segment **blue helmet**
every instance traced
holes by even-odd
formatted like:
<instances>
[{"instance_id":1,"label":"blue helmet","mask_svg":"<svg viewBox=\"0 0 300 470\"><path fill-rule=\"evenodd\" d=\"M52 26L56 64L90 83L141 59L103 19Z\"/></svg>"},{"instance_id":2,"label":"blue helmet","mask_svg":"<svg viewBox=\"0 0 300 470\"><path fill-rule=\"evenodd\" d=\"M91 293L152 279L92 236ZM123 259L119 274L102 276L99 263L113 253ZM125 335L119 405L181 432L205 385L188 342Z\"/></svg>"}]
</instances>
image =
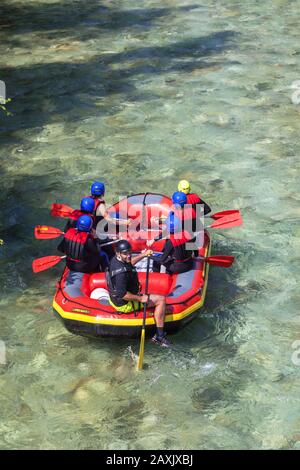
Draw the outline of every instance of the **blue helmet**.
<instances>
[{"instance_id":1,"label":"blue helmet","mask_svg":"<svg viewBox=\"0 0 300 470\"><path fill-rule=\"evenodd\" d=\"M187 203L187 197L185 193L178 191L177 191L173 193L172 198L173 204L177 204L183 207L183 205Z\"/></svg>"},{"instance_id":2,"label":"blue helmet","mask_svg":"<svg viewBox=\"0 0 300 470\"><path fill-rule=\"evenodd\" d=\"M172 234L176 232L181 228L181 224L179 218L175 216L175 215L172 211L168 216L166 220L166 226L169 232Z\"/></svg>"},{"instance_id":3,"label":"blue helmet","mask_svg":"<svg viewBox=\"0 0 300 470\"><path fill-rule=\"evenodd\" d=\"M86 197L81 200L80 210L85 212L92 213L94 212L95 202L91 197Z\"/></svg>"},{"instance_id":4,"label":"blue helmet","mask_svg":"<svg viewBox=\"0 0 300 470\"><path fill-rule=\"evenodd\" d=\"M93 224L93 220L90 216L86 215L82 215L84 216L80 216L77 221L77 230L83 232L89 232L91 229Z\"/></svg>"},{"instance_id":5,"label":"blue helmet","mask_svg":"<svg viewBox=\"0 0 300 470\"><path fill-rule=\"evenodd\" d=\"M100 182L94 182L91 187L91 195L94 196L101 196L105 194L105 187L104 183Z\"/></svg>"}]
</instances>

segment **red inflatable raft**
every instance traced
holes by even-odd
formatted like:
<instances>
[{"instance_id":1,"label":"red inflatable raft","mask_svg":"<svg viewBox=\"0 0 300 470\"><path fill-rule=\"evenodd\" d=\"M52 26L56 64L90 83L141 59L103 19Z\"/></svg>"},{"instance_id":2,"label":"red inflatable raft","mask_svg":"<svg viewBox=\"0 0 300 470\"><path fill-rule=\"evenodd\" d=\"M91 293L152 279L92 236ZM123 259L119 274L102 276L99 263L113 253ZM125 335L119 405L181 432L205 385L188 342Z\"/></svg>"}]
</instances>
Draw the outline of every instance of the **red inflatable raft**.
<instances>
[{"instance_id":1,"label":"red inflatable raft","mask_svg":"<svg viewBox=\"0 0 300 470\"><path fill-rule=\"evenodd\" d=\"M143 311L127 314L116 312L110 304L107 297L93 298L93 293L107 290L105 273L86 274L71 272L66 268L57 286L57 291L53 303L53 309L69 331L76 334L95 337L104 336L117 336L136 337L140 335L143 316ZM204 302L208 279L208 264L202 262L200 258L195 257L192 270L181 274L149 273L149 293L165 295L167 304L165 326L167 332L176 331L194 318L198 313ZM167 215L172 203L170 199L163 195L147 193L126 197L128 216L143 218L141 225L149 222L152 215ZM144 233L142 230L138 238L129 232L126 237L131 241L134 253L138 253L147 246ZM155 329L153 309L147 309L146 333L152 334ZM205 231L203 245L198 251L201 257L210 255L210 237ZM108 210L111 214L118 213L120 218L128 217L122 208L122 203L117 203ZM139 279L144 293L146 272L137 266ZM162 250L165 241L160 241L151 246L153 250L158 252ZM134 209L136 215L132 214Z\"/></svg>"}]
</instances>

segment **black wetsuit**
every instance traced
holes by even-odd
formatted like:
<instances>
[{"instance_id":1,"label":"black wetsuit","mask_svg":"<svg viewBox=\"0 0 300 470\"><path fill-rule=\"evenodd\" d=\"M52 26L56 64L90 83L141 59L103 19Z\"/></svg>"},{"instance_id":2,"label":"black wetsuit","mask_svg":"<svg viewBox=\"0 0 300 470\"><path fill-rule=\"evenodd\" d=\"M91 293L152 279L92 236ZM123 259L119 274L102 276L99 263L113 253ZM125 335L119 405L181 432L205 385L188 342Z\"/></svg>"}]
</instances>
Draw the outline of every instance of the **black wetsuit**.
<instances>
[{"instance_id":1,"label":"black wetsuit","mask_svg":"<svg viewBox=\"0 0 300 470\"><path fill-rule=\"evenodd\" d=\"M120 307L127 304L129 302L123 299L127 292L129 292L135 295L138 295L140 289L137 272L135 267L130 263L125 263L119 260L114 256L110 262L109 275L110 282L108 282L109 292L112 301L116 306Z\"/></svg>"},{"instance_id":2,"label":"black wetsuit","mask_svg":"<svg viewBox=\"0 0 300 470\"><path fill-rule=\"evenodd\" d=\"M155 259L153 267L154 272L160 272L160 265L165 265L167 273L181 273L189 271L193 268L193 256L192 258L193 251L186 248L186 242L194 242L195 238L191 239L183 236L181 240L175 240L173 235L171 239L167 240L163 250L163 254Z\"/></svg>"}]
</instances>

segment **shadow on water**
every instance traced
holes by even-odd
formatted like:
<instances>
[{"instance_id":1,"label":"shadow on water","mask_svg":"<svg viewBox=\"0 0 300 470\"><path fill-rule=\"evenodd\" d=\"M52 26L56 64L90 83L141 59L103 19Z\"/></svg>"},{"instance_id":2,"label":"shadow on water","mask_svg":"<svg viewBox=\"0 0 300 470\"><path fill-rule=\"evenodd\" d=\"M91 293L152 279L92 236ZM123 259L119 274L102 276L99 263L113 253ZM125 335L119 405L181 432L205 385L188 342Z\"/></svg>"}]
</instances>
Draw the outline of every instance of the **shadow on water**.
<instances>
[{"instance_id":1,"label":"shadow on water","mask_svg":"<svg viewBox=\"0 0 300 470\"><path fill-rule=\"evenodd\" d=\"M55 122L73 121L96 115L109 115L116 113L116 108L112 104L95 102L111 95L118 95L128 101L148 101L160 97L152 93L139 91L134 82L137 77L143 77L155 74L167 74L171 72L190 72L221 64L215 61L208 62L208 56L215 54L221 54L224 49L229 47L228 43L235 33L229 32L219 32L208 36L183 41L165 46L136 48L128 52L100 55L87 62L74 63L63 62L23 66L17 68L9 67L2 69L2 77L9 85L10 97L14 100L10 109L14 114L14 118L6 121L7 129L25 128L41 126L51 120L51 114L55 114ZM112 69L117 63L119 68ZM218 42L219 47L212 46ZM115 104L120 107L120 102ZM127 62L131 62L129 68Z\"/></svg>"},{"instance_id":2,"label":"shadow on water","mask_svg":"<svg viewBox=\"0 0 300 470\"><path fill-rule=\"evenodd\" d=\"M156 20L180 12L188 11L201 8L198 4L176 7L146 8L136 8L129 10L117 8L119 2L113 1L107 2L101 2L97 0L89 0L89 2L81 0L66 0L48 4L36 2L25 5L20 3L12 3L8 0L2 0L0 10L1 15L0 20L0 26L5 25L9 26L11 32L19 34L27 32L32 32L47 33L47 38L56 37L62 39L66 36L70 37L70 29L72 32L72 36L76 36L80 29L85 28L85 39L106 32L106 30L112 31L130 27L137 30L150 28ZM110 6L103 4L106 3Z\"/></svg>"},{"instance_id":3,"label":"shadow on water","mask_svg":"<svg viewBox=\"0 0 300 470\"><path fill-rule=\"evenodd\" d=\"M1 212L0 231L0 237L5 242L0 251L0 264L3 268L1 275L1 283L0 292L6 293L20 289L37 286L51 281L54 285L63 265L47 271L40 276L32 274L31 265L32 259L56 253L56 247L60 239L48 240L46 244L39 240L34 240L33 229L35 225L42 224L63 228L65 221L61 219L54 219L50 215L49 208L45 202L52 193L54 202L65 177L69 177L66 171L58 171L54 174L29 175L17 175L13 178L4 172L2 173L3 185L0 197Z\"/></svg>"},{"instance_id":4,"label":"shadow on water","mask_svg":"<svg viewBox=\"0 0 300 470\"><path fill-rule=\"evenodd\" d=\"M73 121L97 115L113 114L120 105L120 99L131 101L147 101L159 98L156 93L139 90L139 84L149 76L172 73L186 73L222 65L227 62L217 59L224 51L236 46L237 33L230 31L219 31L202 37L190 38L164 45L136 47L119 52L101 51L88 60L82 55L71 61L48 62L29 65L3 67L0 78L6 81L9 96L13 99L11 110L14 114L13 118L6 120L6 130L25 129L43 125L48 122ZM13 32L12 47L17 39L23 45L22 34L28 31L42 31L44 44L48 48L46 54L53 60L55 49L71 47L71 54L86 51L79 49L83 42L91 38L96 40L108 31L112 32L117 29L133 32L138 28L144 32L155 24L155 19L164 18L164 23L169 16L179 11L192 9L200 6L194 5L172 8L158 8L125 10L119 10L113 5L108 8L96 2L61 2L48 5L36 3L25 6L6 2L2 6L2 20ZM49 47L53 35L59 37L59 44ZM106 99L113 96L117 97L116 103ZM76 35L81 43L71 42ZM213 56L215 60L208 60Z\"/></svg>"}]
</instances>

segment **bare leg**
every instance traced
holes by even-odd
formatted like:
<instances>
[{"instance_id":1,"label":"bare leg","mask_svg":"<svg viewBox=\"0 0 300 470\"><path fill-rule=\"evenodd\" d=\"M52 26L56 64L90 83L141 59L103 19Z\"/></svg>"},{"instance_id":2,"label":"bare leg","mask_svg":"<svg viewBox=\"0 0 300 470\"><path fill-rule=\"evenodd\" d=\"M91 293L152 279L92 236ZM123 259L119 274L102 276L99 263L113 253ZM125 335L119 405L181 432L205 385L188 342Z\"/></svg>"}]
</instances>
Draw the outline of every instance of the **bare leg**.
<instances>
[{"instance_id":1,"label":"bare leg","mask_svg":"<svg viewBox=\"0 0 300 470\"><path fill-rule=\"evenodd\" d=\"M164 296L151 294L150 297L150 301L155 307L154 313L154 317L156 324L157 328L163 328L164 324L165 314L166 301Z\"/></svg>"}]
</instances>

